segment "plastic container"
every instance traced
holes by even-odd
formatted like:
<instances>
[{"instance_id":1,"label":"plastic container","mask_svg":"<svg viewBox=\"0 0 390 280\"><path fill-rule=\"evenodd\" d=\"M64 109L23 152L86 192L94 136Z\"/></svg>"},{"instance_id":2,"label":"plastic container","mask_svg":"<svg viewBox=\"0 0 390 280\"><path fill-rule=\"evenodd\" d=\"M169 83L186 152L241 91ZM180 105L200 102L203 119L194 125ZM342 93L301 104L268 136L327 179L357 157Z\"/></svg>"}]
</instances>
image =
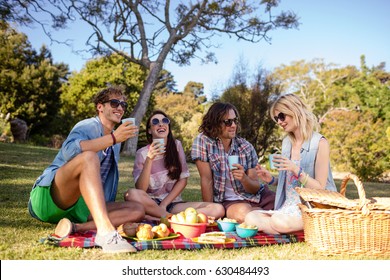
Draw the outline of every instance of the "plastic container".
<instances>
[{"instance_id":1,"label":"plastic container","mask_svg":"<svg viewBox=\"0 0 390 280\"><path fill-rule=\"evenodd\" d=\"M185 237L186 238L191 238L198 237L203 233L205 233L208 223L197 223L189 224L173 222L170 220L171 227L175 233L179 233Z\"/></svg>"},{"instance_id":2,"label":"plastic container","mask_svg":"<svg viewBox=\"0 0 390 280\"><path fill-rule=\"evenodd\" d=\"M236 232L239 237L244 238L252 237L256 235L258 231L258 228L244 228L237 225L236 228Z\"/></svg>"},{"instance_id":3,"label":"plastic container","mask_svg":"<svg viewBox=\"0 0 390 280\"><path fill-rule=\"evenodd\" d=\"M236 230L236 224L237 226L238 222L232 222L217 220L218 227L220 231L227 232L232 232Z\"/></svg>"}]
</instances>

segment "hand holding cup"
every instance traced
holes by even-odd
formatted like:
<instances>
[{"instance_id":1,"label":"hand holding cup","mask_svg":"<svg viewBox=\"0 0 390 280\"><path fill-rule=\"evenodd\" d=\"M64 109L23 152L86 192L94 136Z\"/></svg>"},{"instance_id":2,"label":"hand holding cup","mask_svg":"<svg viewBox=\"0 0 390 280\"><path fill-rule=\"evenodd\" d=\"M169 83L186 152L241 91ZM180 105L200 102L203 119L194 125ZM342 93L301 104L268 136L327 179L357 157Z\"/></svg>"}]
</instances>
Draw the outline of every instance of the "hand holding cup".
<instances>
[{"instance_id":1,"label":"hand holding cup","mask_svg":"<svg viewBox=\"0 0 390 280\"><path fill-rule=\"evenodd\" d=\"M237 169L237 167L232 165L234 164L238 164L239 162L239 157L236 155L230 155L232 156L228 156L229 167L231 171L232 170Z\"/></svg>"},{"instance_id":2,"label":"hand holding cup","mask_svg":"<svg viewBox=\"0 0 390 280\"><path fill-rule=\"evenodd\" d=\"M165 140L162 138L156 138L154 139L153 140L152 145L157 148L159 153L161 154L165 153Z\"/></svg>"}]
</instances>

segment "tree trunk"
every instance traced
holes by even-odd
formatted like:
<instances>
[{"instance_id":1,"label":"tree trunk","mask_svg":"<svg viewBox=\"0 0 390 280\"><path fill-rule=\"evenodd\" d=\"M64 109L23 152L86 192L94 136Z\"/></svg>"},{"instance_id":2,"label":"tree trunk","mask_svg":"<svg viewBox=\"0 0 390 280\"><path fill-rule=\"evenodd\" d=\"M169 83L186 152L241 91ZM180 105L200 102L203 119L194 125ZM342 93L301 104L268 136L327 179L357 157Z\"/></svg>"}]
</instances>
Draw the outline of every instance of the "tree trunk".
<instances>
[{"instance_id":1,"label":"tree trunk","mask_svg":"<svg viewBox=\"0 0 390 280\"><path fill-rule=\"evenodd\" d=\"M140 124L146 112L147 107L154 87L158 80L159 74L162 69L162 63L152 63L150 71L145 81L145 83L137 103L132 113L131 112L131 117L134 117L136 120L136 125L140 126ZM122 153L126 155L135 155L137 148L138 139L138 135L129 139L124 143L124 147Z\"/></svg>"}]
</instances>

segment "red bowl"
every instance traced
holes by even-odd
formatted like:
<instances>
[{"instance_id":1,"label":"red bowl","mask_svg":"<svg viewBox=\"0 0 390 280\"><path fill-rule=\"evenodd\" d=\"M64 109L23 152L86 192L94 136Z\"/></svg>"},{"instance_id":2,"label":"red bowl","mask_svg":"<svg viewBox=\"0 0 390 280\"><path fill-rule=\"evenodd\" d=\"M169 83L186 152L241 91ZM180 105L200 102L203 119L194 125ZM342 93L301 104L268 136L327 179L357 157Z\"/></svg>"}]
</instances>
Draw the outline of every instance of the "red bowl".
<instances>
[{"instance_id":1,"label":"red bowl","mask_svg":"<svg viewBox=\"0 0 390 280\"><path fill-rule=\"evenodd\" d=\"M169 220L171 227L175 233L179 233L183 235L186 238L191 238L198 237L203 233L205 233L208 223L196 223L190 224L173 222Z\"/></svg>"}]
</instances>

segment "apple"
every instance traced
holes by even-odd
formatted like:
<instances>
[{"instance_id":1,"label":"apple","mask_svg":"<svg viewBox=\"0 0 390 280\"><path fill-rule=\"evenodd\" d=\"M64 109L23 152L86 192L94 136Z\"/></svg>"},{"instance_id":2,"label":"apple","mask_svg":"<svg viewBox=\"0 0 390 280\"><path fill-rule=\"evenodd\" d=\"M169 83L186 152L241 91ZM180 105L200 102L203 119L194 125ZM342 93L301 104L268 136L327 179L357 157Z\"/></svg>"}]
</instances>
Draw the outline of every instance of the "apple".
<instances>
[{"instance_id":1,"label":"apple","mask_svg":"<svg viewBox=\"0 0 390 280\"><path fill-rule=\"evenodd\" d=\"M186 208L184 212L186 216L187 215L190 213L194 213L196 216L197 212L196 209L192 207L187 207L189 208Z\"/></svg>"},{"instance_id":2,"label":"apple","mask_svg":"<svg viewBox=\"0 0 390 280\"><path fill-rule=\"evenodd\" d=\"M198 218L196 213L195 213L189 212L191 213L187 213L185 216L185 222L188 223L193 224L198 222Z\"/></svg>"},{"instance_id":3,"label":"apple","mask_svg":"<svg viewBox=\"0 0 390 280\"><path fill-rule=\"evenodd\" d=\"M173 215L172 214L171 221L176 223L179 222L179 221L177 217L177 215Z\"/></svg>"},{"instance_id":4,"label":"apple","mask_svg":"<svg viewBox=\"0 0 390 280\"><path fill-rule=\"evenodd\" d=\"M184 212L179 212L181 213L176 214L178 222L181 223L186 223L186 218Z\"/></svg>"},{"instance_id":5,"label":"apple","mask_svg":"<svg viewBox=\"0 0 390 280\"><path fill-rule=\"evenodd\" d=\"M199 212L197 215L198 219L198 223L208 223L208 219L207 215L206 215L203 213Z\"/></svg>"}]
</instances>

